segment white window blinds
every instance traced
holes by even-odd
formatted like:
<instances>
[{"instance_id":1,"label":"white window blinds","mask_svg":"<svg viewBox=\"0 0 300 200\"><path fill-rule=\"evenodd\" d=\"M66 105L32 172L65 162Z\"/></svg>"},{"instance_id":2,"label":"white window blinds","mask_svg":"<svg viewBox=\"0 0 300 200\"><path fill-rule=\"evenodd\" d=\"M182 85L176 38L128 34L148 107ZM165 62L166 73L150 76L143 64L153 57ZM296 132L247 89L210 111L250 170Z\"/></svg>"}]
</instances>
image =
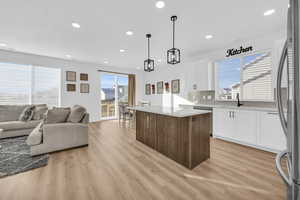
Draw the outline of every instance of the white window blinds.
<instances>
[{"instance_id":1,"label":"white window blinds","mask_svg":"<svg viewBox=\"0 0 300 200\"><path fill-rule=\"evenodd\" d=\"M59 105L60 83L60 69L41 67L33 67L33 82L32 99L32 103L35 104L46 104L50 107Z\"/></svg>"},{"instance_id":2,"label":"white window blinds","mask_svg":"<svg viewBox=\"0 0 300 200\"><path fill-rule=\"evenodd\" d=\"M242 94L244 100L273 100L272 81L272 73L271 58L270 53L265 53L261 54L257 54L250 56L248 56L244 57L244 65L242 71L243 85L242 89L243 93L243 96Z\"/></svg>"},{"instance_id":3,"label":"white window blinds","mask_svg":"<svg viewBox=\"0 0 300 200\"><path fill-rule=\"evenodd\" d=\"M59 106L60 100L60 69L52 68L29 66L31 65L25 65L6 63L0 63L0 104L4 105L11 104L9 105L18 104L46 104L50 106Z\"/></svg>"},{"instance_id":4,"label":"white window blinds","mask_svg":"<svg viewBox=\"0 0 300 200\"><path fill-rule=\"evenodd\" d=\"M4 63L0 63L0 104L27 104L29 103L31 86L31 66L24 65L20 65Z\"/></svg>"}]
</instances>

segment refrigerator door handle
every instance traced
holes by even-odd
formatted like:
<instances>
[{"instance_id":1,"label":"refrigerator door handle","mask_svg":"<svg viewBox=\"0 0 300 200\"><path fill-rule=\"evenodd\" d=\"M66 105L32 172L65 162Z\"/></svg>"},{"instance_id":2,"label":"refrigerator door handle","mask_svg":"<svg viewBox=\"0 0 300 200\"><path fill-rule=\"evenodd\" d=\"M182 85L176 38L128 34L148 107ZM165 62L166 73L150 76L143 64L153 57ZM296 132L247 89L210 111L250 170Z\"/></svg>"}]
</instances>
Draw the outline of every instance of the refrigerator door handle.
<instances>
[{"instance_id":1,"label":"refrigerator door handle","mask_svg":"<svg viewBox=\"0 0 300 200\"><path fill-rule=\"evenodd\" d=\"M288 41L286 41L284 45L280 59L279 65L277 73L277 82L276 91L277 99L276 97L280 121L282 125L283 130L287 138L288 133L287 130L287 121L285 117L283 108L281 96L282 96L281 85L282 78L284 66L284 64L288 54Z\"/></svg>"},{"instance_id":2,"label":"refrigerator door handle","mask_svg":"<svg viewBox=\"0 0 300 200\"><path fill-rule=\"evenodd\" d=\"M286 185L291 186L293 183L293 181L292 181L290 176L287 176L283 170L281 165L281 161L285 155L286 156L288 153L288 152L286 149L285 151L278 153L276 157L276 168L278 172L283 179ZM287 156L288 161L287 162L288 173L290 173L290 163L289 156Z\"/></svg>"}]
</instances>

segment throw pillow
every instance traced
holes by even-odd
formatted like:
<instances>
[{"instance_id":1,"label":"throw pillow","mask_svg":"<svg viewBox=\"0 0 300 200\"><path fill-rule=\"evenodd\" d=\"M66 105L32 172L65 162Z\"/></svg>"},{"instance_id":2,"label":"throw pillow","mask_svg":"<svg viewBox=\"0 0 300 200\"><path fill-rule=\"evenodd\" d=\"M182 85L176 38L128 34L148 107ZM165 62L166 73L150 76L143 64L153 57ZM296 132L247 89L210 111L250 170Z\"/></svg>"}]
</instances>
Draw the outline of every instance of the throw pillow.
<instances>
[{"instance_id":1,"label":"throw pillow","mask_svg":"<svg viewBox=\"0 0 300 200\"><path fill-rule=\"evenodd\" d=\"M76 105L72 107L71 110L70 114L67 121L70 122L75 123L79 123L83 118L86 112L86 109L83 107L79 105Z\"/></svg>"},{"instance_id":2,"label":"throw pillow","mask_svg":"<svg viewBox=\"0 0 300 200\"><path fill-rule=\"evenodd\" d=\"M31 120L33 116L34 112L34 110L35 106L26 106L28 107L24 107L26 108L24 109L19 117L19 121L26 121L24 122Z\"/></svg>"},{"instance_id":3,"label":"throw pillow","mask_svg":"<svg viewBox=\"0 0 300 200\"><path fill-rule=\"evenodd\" d=\"M45 123L48 124L58 123L62 123L66 122L68 117L70 113L70 108L68 109L62 108L64 109L55 108L57 109L53 109L49 110L48 111L46 115Z\"/></svg>"},{"instance_id":4,"label":"throw pillow","mask_svg":"<svg viewBox=\"0 0 300 200\"><path fill-rule=\"evenodd\" d=\"M34 110L34 114L32 119L35 120L40 120L44 119L44 115L47 111L49 109L45 106L36 106Z\"/></svg>"},{"instance_id":5,"label":"throw pillow","mask_svg":"<svg viewBox=\"0 0 300 200\"><path fill-rule=\"evenodd\" d=\"M42 143L42 138L43 140L42 135L41 127L43 123L42 121L38 126L34 129L33 130L28 137L26 141L27 145L31 146L36 145L38 145Z\"/></svg>"}]
</instances>

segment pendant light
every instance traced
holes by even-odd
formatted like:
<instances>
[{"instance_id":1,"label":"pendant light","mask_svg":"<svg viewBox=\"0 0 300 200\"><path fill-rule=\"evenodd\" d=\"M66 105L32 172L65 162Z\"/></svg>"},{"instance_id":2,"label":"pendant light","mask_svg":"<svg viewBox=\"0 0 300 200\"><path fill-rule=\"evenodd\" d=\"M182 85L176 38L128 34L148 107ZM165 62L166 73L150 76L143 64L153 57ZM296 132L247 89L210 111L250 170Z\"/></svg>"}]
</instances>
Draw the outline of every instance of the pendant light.
<instances>
[{"instance_id":1,"label":"pendant light","mask_svg":"<svg viewBox=\"0 0 300 200\"><path fill-rule=\"evenodd\" d=\"M148 39L148 60L147 58L144 62L144 71L149 72L154 71L154 60L152 59L150 59L150 42L151 34L146 34L146 38Z\"/></svg>"},{"instance_id":2,"label":"pendant light","mask_svg":"<svg viewBox=\"0 0 300 200\"><path fill-rule=\"evenodd\" d=\"M180 63L180 50L176 48L175 47L175 21L177 20L177 16L173 16L172 15L171 20L173 23L173 48L169 49L167 52L167 63L170 64L174 65Z\"/></svg>"}]
</instances>

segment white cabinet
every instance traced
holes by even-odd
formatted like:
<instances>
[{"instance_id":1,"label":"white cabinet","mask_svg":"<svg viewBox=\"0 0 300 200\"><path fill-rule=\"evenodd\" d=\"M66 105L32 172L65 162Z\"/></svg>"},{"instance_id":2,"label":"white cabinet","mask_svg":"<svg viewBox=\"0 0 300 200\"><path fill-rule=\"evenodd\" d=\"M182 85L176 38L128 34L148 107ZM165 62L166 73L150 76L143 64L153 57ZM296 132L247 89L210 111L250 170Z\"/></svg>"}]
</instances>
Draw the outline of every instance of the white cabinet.
<instances>
[{"instance_id":1,"label":"white cabinet","mask_svg":"<svg viewBox=\"0 0 300 200\"><path fill-rule=\"evenodd\" d=\"M283 150L286 145L286 141L280 122L279 118L276 112L268 112L237 109L217 108L213 108L213 133L214 137L220 138L226 140L250 146L269 151L273 152L277 152Z\"/></svg>"},{"instance_id":2,"label":"white cabinet","mask_svg":"<svg viewBox=\"0 0 300 200\"><path fill-rule=\"evenodd\" d=\"M233 138L234 138L234 124L233 117L231 112L232 112L231 110L223 109L213 109L213 132L214 134L222 137Z\"/></svg>"},{"instance_id":3,"label":"white cabinet","mask_svg":"<svg viewBox=\"0 0 300 200\"><path fill-rule=\"evenodd\" d=\"M257 140L257 113L256 111L252 111L238 110L239 111L235 111L234 117L235 121L235 138L236 140L251 144L255 144Z\"/></svg>"},{"instance_id":4,"label":"white cabinet","mask_svg":"<svg viewBox=\"0 0 300 200\"><path fill-rule=\"evenodd\" d=\"M253 144L251 143L256 143L257 135L256 136L257 122L257 113L253 111L249 111L230 109L225 109L217 108L213 110L213 120L214 131L213 131L215 136L219 136L243 142Z\"/></svg>"},{"instance_id":5,"label":"white cabinet","mask_svg":"<svg viewBox=\"0 0 300 200\"><path fill-rule=\"evenodd\" d=\"M267 148L277 150L284 150L286 147L286 138L284 134L283 130L281 126L278 114L273 112L260 112L260 117L259 124L260 128L259 129L258 140L258 144Z\"/></svg>"}]
</instances>

